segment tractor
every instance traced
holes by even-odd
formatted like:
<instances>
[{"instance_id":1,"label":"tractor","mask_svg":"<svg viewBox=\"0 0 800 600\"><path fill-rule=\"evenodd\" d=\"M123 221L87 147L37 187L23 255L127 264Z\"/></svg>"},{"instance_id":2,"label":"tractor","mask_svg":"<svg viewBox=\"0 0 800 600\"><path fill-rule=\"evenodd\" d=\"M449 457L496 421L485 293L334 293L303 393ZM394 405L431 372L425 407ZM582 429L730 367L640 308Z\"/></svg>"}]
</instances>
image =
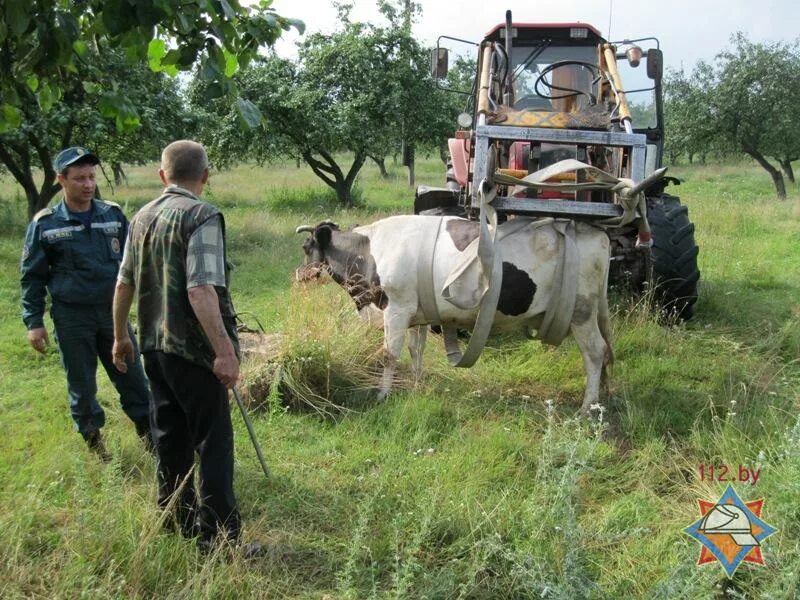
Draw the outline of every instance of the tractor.
<instances>
[{"instance_id":1,"label":"tractor","mask_svg":"<svg viewBox=\"0 0 800 600\"><path fill-rule=\"evenodd\" d=\"M458 117L459 128L448 142L449 155L445 187L419 186L413 206L416 214L458 215L478 219L479 192L486 182L497 187L492 204L500 220L518 217L573 219L605 224L612 243L610 283L641 293L651 288L665 313L684 320L692 317L699 277L694 226L678 197L663 192L669 184L680 184L679 180L665 176L662 167L664 135L662 76L663 56L656 37L607 42L596 28L584 23L514 23L508 10L505 21L489 31L478 47L476 69L465 112ZM598 185L592 170L559 173L545 181L521 187L507 182L518 181L569 158L635 185L641 199L636 221L608 227L623 211L618 193ZM448 70L449 50L442 46L442 40L465 41L441 35L432 54L432 73L443 87ZM641 226L644 211L649 228Z\"/></svg>"}]
</instances>

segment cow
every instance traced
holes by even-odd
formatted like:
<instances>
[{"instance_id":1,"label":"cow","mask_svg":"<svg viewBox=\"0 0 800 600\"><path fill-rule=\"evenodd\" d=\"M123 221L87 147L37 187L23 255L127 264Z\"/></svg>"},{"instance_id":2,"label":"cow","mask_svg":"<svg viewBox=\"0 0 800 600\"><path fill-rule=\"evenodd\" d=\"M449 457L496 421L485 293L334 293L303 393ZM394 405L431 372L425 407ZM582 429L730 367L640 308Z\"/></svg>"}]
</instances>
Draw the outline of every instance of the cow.
<instances>
[{"instance_id":1,"label":"cow","mask_svg":"<svg viewBox=\"0 0 800 600\"><path fill-rule=\"evenodd\" d=\"M465 262L465 254L476 247L480 226L478 222L456 217L405 215L391 217L345 231L328 220L314 227L304 225L297 228L296 233L310 232L303 245L305 264L295 272L299 281L306 281L327 273L351 295L360 314L365 315L376 308L383 311L385 365L378 397L382 399L389 393L406 334L410 330L410 350L414 375L419 378L422 366L422 354L431 317L422 310L421 288L423 277L417 267L421 258L430 263L438 321L445 326L469 329L475 324L478 307L466 302L454 303L443 296L442 291L455 267ZM559 293L557 281L563 244L554 222L518 222L513 233L498 239L496 249L502 260L502 283L491 331L505 331L527 327L535 330L541 325L552 296ZM576 340L582 354L586 375L586 389L581 411L587 415L591 405L599 402L601 383L605 382L605 368L613 359L609 332L607 286L610 252L609 238L603 230L579 222L575 227L575 246L577 250L577 281L572 312L564 323ZM480 275L477 271L461 281L461 289L478 288ZM420 257L420 253L433 251L433 257ZM429 237L432 231L437 233L433 245Z\"/></svg>"}]
</instances>

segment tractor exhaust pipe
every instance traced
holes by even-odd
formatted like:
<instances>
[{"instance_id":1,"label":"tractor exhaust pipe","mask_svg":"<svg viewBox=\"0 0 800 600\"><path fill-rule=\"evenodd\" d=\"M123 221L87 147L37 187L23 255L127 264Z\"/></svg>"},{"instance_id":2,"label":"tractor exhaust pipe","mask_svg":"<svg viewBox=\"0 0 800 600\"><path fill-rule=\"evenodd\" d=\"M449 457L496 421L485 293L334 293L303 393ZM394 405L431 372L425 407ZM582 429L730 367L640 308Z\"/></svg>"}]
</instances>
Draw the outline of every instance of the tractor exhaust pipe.
<instances>
[{"instance_id":1,"label":"tractor exhaust pipe","mask_svg":"<svg viewBox=\"0 0 800 600\"><path fill-rule=\"evenodd\" d=\"M512 27L512 11L507 9L505 17L505 42L506 64L506 81L504 98L503 103L507 106L512 106L514 100L513 87L513 71L511 67L513 63L512 58L512 40L513 36Z\"/></svg>"}]
</instances>

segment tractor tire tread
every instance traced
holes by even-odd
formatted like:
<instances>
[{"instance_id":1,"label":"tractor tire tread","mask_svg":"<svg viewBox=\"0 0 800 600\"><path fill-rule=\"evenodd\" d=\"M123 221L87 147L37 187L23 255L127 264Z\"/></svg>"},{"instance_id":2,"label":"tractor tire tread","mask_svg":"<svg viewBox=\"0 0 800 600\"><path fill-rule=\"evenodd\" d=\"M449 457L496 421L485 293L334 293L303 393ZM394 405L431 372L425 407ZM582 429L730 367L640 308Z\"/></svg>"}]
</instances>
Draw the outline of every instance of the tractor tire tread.
<instances>
[{"instance_id":1,"label":"tractor tire tread","mask_svg":"<svg viewBox=\"0 0 800 600\"><path fill-rule=\"evenodd\" d=\"M681 204L679 198L665 194L659 197L648 198L648 218L653 236L652 256L653 260L653 273L657 298L665 314L673 314L684 320L692 318L697 297L697 287L700 277L697 261L699 250L694 238L695 226L689 219L689 212L687 207Z\"/></svg>"}]
</instances>

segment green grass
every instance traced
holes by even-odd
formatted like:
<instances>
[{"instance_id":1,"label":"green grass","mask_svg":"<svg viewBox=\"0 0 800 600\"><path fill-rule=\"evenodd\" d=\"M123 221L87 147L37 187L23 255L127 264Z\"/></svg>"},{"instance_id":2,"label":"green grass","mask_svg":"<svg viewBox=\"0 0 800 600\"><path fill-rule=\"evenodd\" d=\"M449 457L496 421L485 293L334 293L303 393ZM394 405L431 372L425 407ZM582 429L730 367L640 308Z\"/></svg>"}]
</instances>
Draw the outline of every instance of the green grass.
<instances>
[{"instance_id":1,"label":"green grass","mask_svg":"<svg viewBox=\"0 0 800 600\"><path fill-rule=\"evenodd\" d=\"M682 196L697 227L702 278L695 320L664 329L636 302L620 298L612 318L616 357L603 424L575 419L584 386L579 352L571 340L553 351L514 335L492 339L480 362L469 371L448 369L440 340L429 337L423 380L414 388L405 357L397 394L378 406L364 392L374 383L381 335L359 323L348 298L334 286L297 286L292 276L302 257L295 226L332 218L345 227L411 209L413 199L402 168L390 164L387 182L368 164L357 184L363 207L343 212L308 170L289 163L214 172L208 197L225 210L234 271L233 292L238 310L255 314L269 332L281 334L280 385L266 386L253 401L253 419L274 476L264 480L240 417L235 416L237 464L236 487L248 538L267 542L270 554L252 563L197 555L192 543L162 531L155 506L154 463L139 444L104 375L98 376L114 463L101 465L72 430L57 351L40 358L27 345L19 314L18 262L25 219L20 192L6 179L0 185L0 413L6 433L0 440L0 593L3 598L572 598L712 598L721 593L722 571L718 565L695 566L700 547L681 530L697 518L696 498L717 499L725 485L698 481L697 464L722 463L762 468L758 485L736 487L745 499L765 498L764 518L780 531L763 545L767 567L741 566L732 583L738 598L793 598L800 585L800 365L800 211L796 187L785 204L775 201L768 176L752 165L673 168L686 182L671 191ZM154 166L130 169L130 185L103 191L130 214L160 191ZM432 158L417 165L418 181L440 185L443 166ZM294 393L288 407L281 403L278 391ZM250 383L261 372L250 364Z\"/></svg>"}]
</instances>

